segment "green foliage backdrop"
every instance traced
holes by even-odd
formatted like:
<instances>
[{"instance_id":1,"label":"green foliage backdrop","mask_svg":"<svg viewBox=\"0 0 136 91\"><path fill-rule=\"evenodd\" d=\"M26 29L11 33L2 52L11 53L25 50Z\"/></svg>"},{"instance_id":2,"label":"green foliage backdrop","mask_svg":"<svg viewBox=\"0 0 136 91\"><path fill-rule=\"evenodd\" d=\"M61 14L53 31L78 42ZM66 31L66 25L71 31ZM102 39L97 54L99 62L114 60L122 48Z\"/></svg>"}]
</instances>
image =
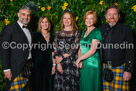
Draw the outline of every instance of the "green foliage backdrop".
<instances>
[{"instance_id":1,"label":"green foliage backdrop","mask_svg":"<svg viewBox=\"0 0 136 91\"><path fill-rule=\"evenodd\" d=\"M5 24L14 23L17 19L17 14L18 10L22 5L26 5L30 7L32 10L32 24L30 25L34 26L37 25L38 18L41 16L46 15L50 20L52 24L52 27L54 32L60 29L60 19L65 9L68 10L72 11L72 13L76 16L77 22L77 24L80 30L82 31L84 30L83 15L84 15L86 11L91 10L96 11L98 15L99 19L97 26L98 24L98 26L102 24L106 23L104 15L105 15L105 10L109 5L114 4L118 5L121 9L123 14L123 18L122 19L123 23L126 23L130 25L133 29L134 30L136 30L136 0L0 0L0 32Z\"/></svg>"},{"instance_id":2,"label":"green foliage backdrop","mask_svg":"<svg viewBox=\"0 0 136 91\"><path fill-rule=\"evenodd\" d=\"M14 23L18 19L17 17L17 13L20 7L24 5L26 5L32 9L32 18L30 24L34 31L36 31L37 27L34 26L37 26L37 22L40 16L46 15L50 20L52 25L52 29L54 33L58 30L60 29L60 20L62 15L65 10L69 10L70 11L75 15L77 24L79 29L79 30L83 31L85 28L83 21L83 15L84 15L86 11L91 10L96 11L98 15L98 21L97 26L99 26L105 23L106 23L105 18L105 9L110 5L114 4L119 6L122 12L122 16L121 18L122 22L127 24L131 26L134 31L136 31L136 0L0 0L0 32L1 32L4 25L6 25ZM0 91L4 91L2 90L5 84L4 83L4 76L0 65Z\"/></svg>"}]
</instances>

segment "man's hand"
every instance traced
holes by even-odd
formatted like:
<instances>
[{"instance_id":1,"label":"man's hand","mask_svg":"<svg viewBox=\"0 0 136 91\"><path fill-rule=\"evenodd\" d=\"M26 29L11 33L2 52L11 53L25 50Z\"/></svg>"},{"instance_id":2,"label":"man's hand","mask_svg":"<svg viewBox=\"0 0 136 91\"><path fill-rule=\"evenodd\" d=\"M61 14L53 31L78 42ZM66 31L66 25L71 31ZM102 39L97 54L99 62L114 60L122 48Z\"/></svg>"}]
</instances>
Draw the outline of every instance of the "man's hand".
<instances>
[{"instance_id":1,"label":"man's hand","mask_svg":"<svg viewBox=\"0 0 136 91\"><path fill-rule=\"evenodd\" d=\"M10 80L11 80L12 76L11 70L10 70L6 72L4 72L5 77Z\"/></svg>"},{"instance_id":2,"label":"man's hand","mask_svg":"<svg viewBox=\"0 0 136 91\"><path fill-rule=\"evenodd\" d=\"M130 80L132 76L130 72L126 72L126 71L123 73L123 77L124 81L129 81Z\"/></svg>"}]
</instances>

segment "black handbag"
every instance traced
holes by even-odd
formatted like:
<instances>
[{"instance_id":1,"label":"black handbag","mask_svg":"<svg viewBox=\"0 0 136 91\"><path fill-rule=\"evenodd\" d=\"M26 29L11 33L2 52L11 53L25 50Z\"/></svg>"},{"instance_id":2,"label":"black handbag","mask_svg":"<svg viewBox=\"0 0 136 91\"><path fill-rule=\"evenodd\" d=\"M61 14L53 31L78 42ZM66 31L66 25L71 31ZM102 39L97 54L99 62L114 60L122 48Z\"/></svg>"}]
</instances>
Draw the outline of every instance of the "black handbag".
<instances>
[{"instance_id":1,"label":"black handbag","mask_svg":"<svg viewBox=\"0 0 136 91\"><path fill-rule=\"evenodd\" d=\"M28 60L23 69L21 73L24 78L30 78L30 77L32 73L32 61L30 60Z\"/></svg>"},{"instance_id":2,"label":"black handbag","mask_svg":"<svg viewBox=\"0 0 136 91\"><path fill-rule=\"evenodd\" d=\"M114 76L112 70L107 68L104 68L103 72L103 76L104 80L109 81L107 82L111 82L114 78Z\"/></svg>"}]
</instances>

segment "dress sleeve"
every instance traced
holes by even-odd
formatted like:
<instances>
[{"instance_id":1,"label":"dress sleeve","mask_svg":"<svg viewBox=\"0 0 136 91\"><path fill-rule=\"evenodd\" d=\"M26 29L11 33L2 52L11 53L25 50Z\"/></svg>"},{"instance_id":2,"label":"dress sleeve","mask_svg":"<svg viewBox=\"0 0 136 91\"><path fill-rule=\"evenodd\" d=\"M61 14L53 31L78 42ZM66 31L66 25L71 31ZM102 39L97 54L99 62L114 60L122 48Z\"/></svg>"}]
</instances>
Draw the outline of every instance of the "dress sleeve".
<instances>
[{"instance_id":1,"label":"dress sleeve","mask_svg":"<svg viewBox=\"0 0 136 91\"><path fill-rule=\"evenodd\" d=\"M57 48L58 48L57 42L59 33L59 31L57 32L56 33L54 41L54 57L53 55L54 59L56 56L61 56L61 53L60 55Z\"/></svg>"},{"instance_id":2,"label":"dress sleeve","mask_svg":"<svg viewBox=\"0 0 136 91\"><path fill-rule=\"evenodd\" d=\"M93 39L96 39L102 41L102 37L101 33L99 29L97 29L94 35Z\"/></svg>"},{"instance_id":3,"label":"dress sleeve","mask_svg":"<svg viewBox=\"0 0 136 91\"><path fill-rule=\"evenodd\" d=\"M75 33L75 42L74 43L75 47L72 47L67 53L71 55L77 52L77 51L79 47L80 42L81 34L78 29Z\"/></svg>"}]
</instances>

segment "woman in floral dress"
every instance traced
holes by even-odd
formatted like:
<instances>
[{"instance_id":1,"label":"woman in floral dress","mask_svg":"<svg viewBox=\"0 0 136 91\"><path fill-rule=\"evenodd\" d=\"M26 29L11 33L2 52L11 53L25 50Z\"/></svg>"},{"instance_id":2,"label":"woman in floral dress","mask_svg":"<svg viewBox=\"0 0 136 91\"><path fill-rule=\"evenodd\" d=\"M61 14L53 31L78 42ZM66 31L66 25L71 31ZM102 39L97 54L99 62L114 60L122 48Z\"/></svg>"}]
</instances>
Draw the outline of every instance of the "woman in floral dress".
<instances>
[{"instance_id":1,"label":"woman in floral dress","mask_svg":"<svg viewBox=\"0 0 136 91\"><path fill-rule=\"evenodd\" d=\"M75 20L72 15L71 12L68 11L64 13L61 20L62 20L61 26L61 30L56 33L55 42L55 48L54 57L56 60L57 68L54 80L54 91L79 91L80 87L79 88L80 83L79 79L79 69L76 67L75 62L77 58L77 54L79 46L80 37L80 33L76 25Z\"/></svg>"}]
</instances>

